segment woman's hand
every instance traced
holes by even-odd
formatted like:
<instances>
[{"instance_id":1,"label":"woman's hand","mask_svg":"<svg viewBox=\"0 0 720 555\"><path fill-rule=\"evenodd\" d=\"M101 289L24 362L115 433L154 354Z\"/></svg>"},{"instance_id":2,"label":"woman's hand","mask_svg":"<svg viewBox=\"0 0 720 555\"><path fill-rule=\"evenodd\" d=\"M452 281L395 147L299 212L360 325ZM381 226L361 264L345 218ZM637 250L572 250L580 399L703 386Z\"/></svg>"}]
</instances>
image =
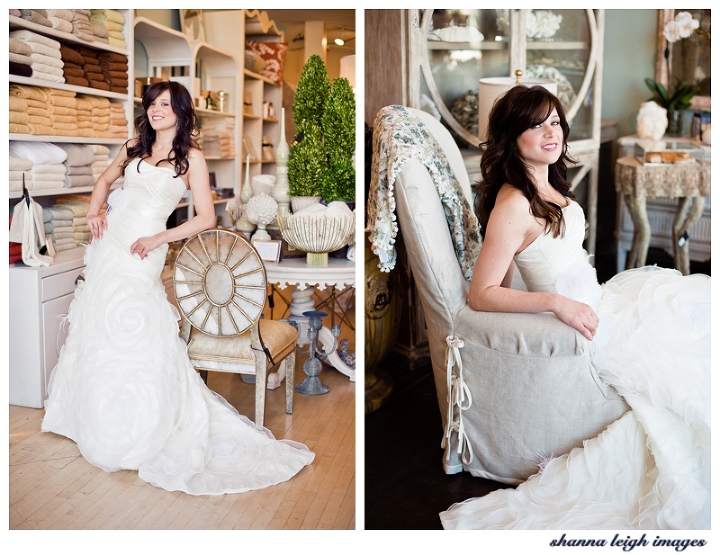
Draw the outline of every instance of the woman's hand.
<instances>
[{"instance_id":1,"label":"woman's hand","mask_svg":"<svg viewBox=\"0 0 720 555\"><path fill-rule=\"evenodd\" d=\"M597 329L599 323L599 319L592 308L588 305L557 294L556 305L553 312L561 321L577 330L589 340L592 341Z\"/></svg>"},{"instance_id":2,"label":"woman's hand","mask_svg":"<svg viewBox=\"0 0 720 555\"><path fill-rule=\"evenodd\" d=\"M86 222L90 229L93 238L99 239L102 238L103 233L108 227L107 221L105 215L93 214L88 214L86 217Z\"/></svg>"},{"instance_id":3,"label":"woman's hand","mask_svg":"<svg viewBox=\"0 0 720 555\"><path fill-rule=\"evenodd\" d=\"M138 254L143 261L147 257L148 253L160 246L164 242L156 236L138 238L131 246L130 250L131 254Z\"/></svg>"}]
</instances>

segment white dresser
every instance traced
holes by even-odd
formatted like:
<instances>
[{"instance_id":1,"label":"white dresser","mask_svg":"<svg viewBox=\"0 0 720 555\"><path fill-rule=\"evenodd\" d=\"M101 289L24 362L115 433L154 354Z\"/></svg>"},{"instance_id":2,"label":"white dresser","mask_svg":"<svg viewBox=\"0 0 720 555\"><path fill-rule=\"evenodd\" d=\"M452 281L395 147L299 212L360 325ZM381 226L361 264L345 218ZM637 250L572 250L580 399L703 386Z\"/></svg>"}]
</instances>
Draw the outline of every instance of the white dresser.
<instances>
[{"instance_id":1,"label":"white dresser","mask_svg":"<svg viewBox=\"0 0 720 555\"><path fill-rule=\"evenodd\" d=\"M64 343L67 333L67 325L63 326L61 319L67 312L74 295L77 280L84 270L84 247L58 252L52 265L48 267L10 266L9 274L9 404L42 409L47 395L47 386L50 375L57 362L60 349Z\"/></svg>"}]
</instances>

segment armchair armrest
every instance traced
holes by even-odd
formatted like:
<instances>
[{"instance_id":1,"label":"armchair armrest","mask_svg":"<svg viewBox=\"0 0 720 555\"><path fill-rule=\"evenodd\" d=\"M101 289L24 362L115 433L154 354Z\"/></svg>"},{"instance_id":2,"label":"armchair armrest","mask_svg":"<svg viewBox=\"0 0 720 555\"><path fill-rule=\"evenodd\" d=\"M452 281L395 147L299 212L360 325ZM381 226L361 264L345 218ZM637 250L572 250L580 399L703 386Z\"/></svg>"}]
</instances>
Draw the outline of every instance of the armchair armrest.
<instances>
[{"instance_id":1,"label":"armchair armrest","mask_svg":"<svg viewBox=\"0 0 720 555\"><path fill-rule=\"evenodd\" d=\"M575 356L584 354L591 349L591 343L576 330L562 322L553 313L508 313L475 311L465 305L456 314L453 320L455 333L468 341L500 353L529 357Z\"/></svg>"}]
</instances>

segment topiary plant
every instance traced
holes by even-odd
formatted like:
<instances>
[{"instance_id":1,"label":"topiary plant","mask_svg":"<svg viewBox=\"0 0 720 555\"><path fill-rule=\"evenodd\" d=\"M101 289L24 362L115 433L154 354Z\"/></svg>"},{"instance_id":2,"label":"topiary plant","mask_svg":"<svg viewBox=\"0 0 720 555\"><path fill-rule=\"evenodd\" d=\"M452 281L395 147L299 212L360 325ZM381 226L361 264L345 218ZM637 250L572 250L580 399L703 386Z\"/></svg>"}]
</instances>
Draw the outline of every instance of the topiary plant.
<instances>
[{"instance_id":1,"label":"topiary plant","mask_svg":"<svg viewBox=\"0 0 720 555\"><path fill-rule=\"evenodd\" d=\"M322 196L326 201L343 200L353 201L355 197L355 171L353 160L355 149L355 117L356 113L354 93L347 79L339 77L333 80L327 99L324 113L322 117L322 126L325 150L328 158L328 170L324 176L322 186Z\"/></svg>"},{"instance_id":2,"label":"topiary plant","mask_svg":"<svg viewBox=\"0 0 720 555\"><path fill-rule=\"evenodd\" d=\"M290 150L288 164L289 195L294 196L312 196L321 195L323 177L327 171L328 165L324 144L321 121L330 87L325 64L320 56L312 55L305 64L294 96L293 109L293 121L295 122L298 139Z\"/></svg>"}]
</instances>

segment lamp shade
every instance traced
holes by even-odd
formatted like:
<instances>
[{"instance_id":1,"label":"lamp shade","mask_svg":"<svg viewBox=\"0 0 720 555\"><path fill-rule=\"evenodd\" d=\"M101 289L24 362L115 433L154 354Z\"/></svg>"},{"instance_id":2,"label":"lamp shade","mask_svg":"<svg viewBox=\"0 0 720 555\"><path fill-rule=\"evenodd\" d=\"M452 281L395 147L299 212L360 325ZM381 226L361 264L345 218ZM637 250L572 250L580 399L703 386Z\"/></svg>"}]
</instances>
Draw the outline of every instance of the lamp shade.
<instances>
[{"instance_id":1,"label":"lamp shade","mask_svg":"<svg viewBox=\"0 0 720 555\"><path fill-rule=\"evenodd\" d=\"M479 80L478 107L478 131L481 141L487 140L487 128L490 112L496 100L503 95L509 90L518 84L529 87L537 85L543 86L553 94L557 95L557 81L550 79L531 78L518 80L516 77L498 77L496 78L483 78Z\"/></svg>"}]
</instances>

